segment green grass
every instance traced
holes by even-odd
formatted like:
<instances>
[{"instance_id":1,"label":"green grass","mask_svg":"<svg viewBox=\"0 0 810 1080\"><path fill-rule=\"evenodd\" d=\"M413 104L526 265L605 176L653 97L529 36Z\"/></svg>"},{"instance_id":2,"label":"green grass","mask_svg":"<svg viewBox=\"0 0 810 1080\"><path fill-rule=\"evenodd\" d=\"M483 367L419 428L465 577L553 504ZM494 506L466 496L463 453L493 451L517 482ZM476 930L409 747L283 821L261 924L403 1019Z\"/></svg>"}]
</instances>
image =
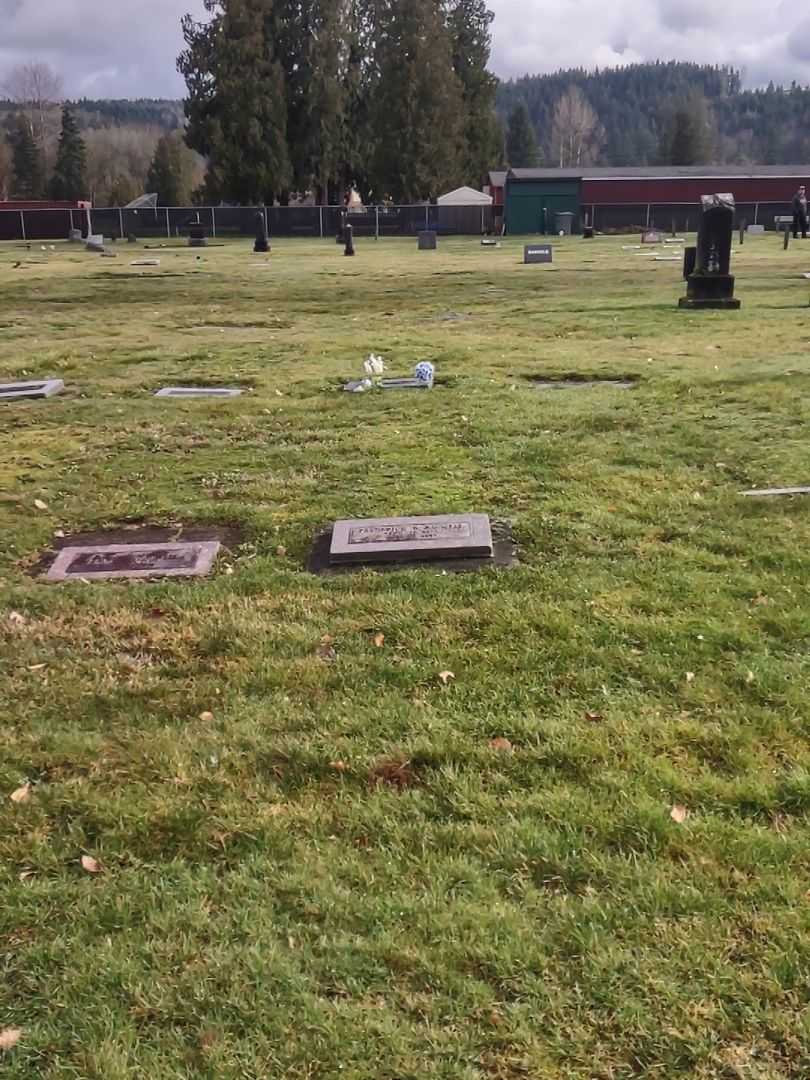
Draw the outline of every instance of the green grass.
<instances>
[{"instance_id":1,"label":"green grass","mask_svg":"<svg viewBox=\"0 0 810 1080\"><path fill-rule=\"evenodd\" d=\"M810 1075L810 704L809 502L739 498L745 486L808 483L810 245L750 238L736 259L740 313L681 313L679 267L621 251L621 240L559 241L553 269L523 265L517 239L494 251L462 239L420 255L414 241L359 241L352 261L333 242L277 242L265 268L244 244L205 252L161 252L160 270L133 271L128 247L109 262L60 246L54 254L0 246L0 378L63 377L69 392L51 401L0 405L0 660L3 748L0 758L0 1026L24 1029L17 1047L0 1054L2 1078L289 1078L293 1080L617 1080L678 1077L782 1080ZM457 576L424 569L318 578L303 569L313 533L337 517L472 511L510 520L521 551L518 569ZM205 582L42 584L28 574L54 534L133 523L237 526L242 538ZM336 390L373 348L397 375L430 358L446 382L431 394L345 395ZM537 391L525 375L638 375L637 388ZM174 383L247 385L253 393L233 401L157 401L150 392ZM27 803L8 798L26 780L35 786ZM101 861L103 874L85 873L82 854ZM318 654L324 637L332 638L334 662Z\"/></svg>"}]
</instances>

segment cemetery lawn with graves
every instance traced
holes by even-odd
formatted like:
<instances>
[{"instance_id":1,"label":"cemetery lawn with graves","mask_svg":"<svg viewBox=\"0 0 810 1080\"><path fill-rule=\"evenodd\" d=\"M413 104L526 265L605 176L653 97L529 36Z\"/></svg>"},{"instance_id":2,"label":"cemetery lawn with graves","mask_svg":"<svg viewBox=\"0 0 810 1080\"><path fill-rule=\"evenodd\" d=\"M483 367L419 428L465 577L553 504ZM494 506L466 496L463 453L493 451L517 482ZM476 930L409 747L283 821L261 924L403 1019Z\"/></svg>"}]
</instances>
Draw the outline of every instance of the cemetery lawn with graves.
<instances>
[{"instance_id":1,"label":"cemetery lawn with graves","mask_svg":"<svg viewBox=\"0 0 810 1080\"><path fill-rule=\"evenodd\" d=\"M488 250L475 239L441 239L438 252L416 252L416 240L357 240L354 260L332 241L275 241L270 257L253 256L249 240L207 250L118 248L115 260L60 245L0 245L0 381L63 378L67 391L48 400L0 404L0 671L2 682L0 781L0 1073L5 1078L265 1078L371 1080L622 1080L633 1077L788 1079L810 1075L810 702L810 498L742 498L745 488L809 484L810 245L750 237L733 259L741 312L683 312L680 262L655 262L659 249L622 250L635 237L555 240L553 266L523 266L521 238ZM314 533L339 518L468 512L511 523L521 562L513 568L452 575L435 566L317 576L305 568ZM221 529L225 544L208 579L46 583L35 576L40 558L71 534L148 527ZM434 391L342 393L371 350L385 356L388 375L409 375L420 359L436 363ZM248 394L228 400L155 399L155 390L175 385L247 387ZM596 383L539 389L533 377ZM130 267L137 257L160 257L160 267Z\"/></svg>"}]
</instances>

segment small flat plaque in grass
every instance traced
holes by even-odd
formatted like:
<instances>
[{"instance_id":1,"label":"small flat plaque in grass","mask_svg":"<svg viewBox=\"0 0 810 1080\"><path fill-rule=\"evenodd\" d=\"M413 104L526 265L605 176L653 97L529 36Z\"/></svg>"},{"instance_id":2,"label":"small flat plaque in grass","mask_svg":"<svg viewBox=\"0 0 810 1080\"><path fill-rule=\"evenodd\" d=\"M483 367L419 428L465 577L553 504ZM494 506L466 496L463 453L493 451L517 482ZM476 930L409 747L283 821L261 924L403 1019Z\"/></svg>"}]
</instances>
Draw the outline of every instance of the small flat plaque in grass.
<instances>
[{"instance_id":1,"label":"small flat plaque in grass","mask_svg":"<svg viewBox=\"0 0 810 1080\"><path fill-rule=\"evenodd\" d=\"M483 514L466 514L419 517L379 518L339 521L334 524L329 560L334 565L408 561L453 558L485 558L493 556L493 543L489 517Z\"/></svg>"},{"instance_id":2,"label":"small flat plaque in grass","mask_svg":"<svg viewBox=\"0 0 810 1080\"><path fill-rule=\"evenodd\" d=\"M66 547L59 552L47 575L47 580L60 582L73 579L98 580L102 579L204 576L210 572L220 548L219 541L148 544L118 544L101 547Z\"/></svg>"},{"instance_id":3,"label":"small flat plaque in grass","mask_svg":"<svg viewBox=\"0 0 810 1080\"><path fill-rule=\"evenodd\" d=\"M61 393L64 389L64 381L57 379L24 382L8 383L0 383L0 400L17 400L46 398Z\"/></svg>"},{"instance_id":4,"label":"small flat plaque in grass","mask_svg":"<svg viewBox=\"0 0 810 1080\"><path fill-rule=\"evenodd\" d=\"M413 377L394 377L396 378L380 379L379 384L380 388L384 390L407 389L414 389L418 390L430 389L431 385L427 382Z\"/></svg>"},{"instance_id":5,"label":"small flat plaque in grass","mask_svg":"<svg viewBox=\"0 0 810 1080\"><path fill-rule=\"evenodd\" d=\"M548 263L552 263L553 259L553 250L551 245L543 244L532 244L524 246L524 264Z\"/></svg>"},{"instance_id":6,"label":"small flat plaque in grass","mask_svg":"<svg viewBox=\"0 0 810 1080\"><path fill-rule=\"evenodd\" d=\"M242 395L243 391L241 388L203 387L166 387L156 392L155 396L160 397L185 398L214 397L234 397Z\"/></svg>"}]
</instances>

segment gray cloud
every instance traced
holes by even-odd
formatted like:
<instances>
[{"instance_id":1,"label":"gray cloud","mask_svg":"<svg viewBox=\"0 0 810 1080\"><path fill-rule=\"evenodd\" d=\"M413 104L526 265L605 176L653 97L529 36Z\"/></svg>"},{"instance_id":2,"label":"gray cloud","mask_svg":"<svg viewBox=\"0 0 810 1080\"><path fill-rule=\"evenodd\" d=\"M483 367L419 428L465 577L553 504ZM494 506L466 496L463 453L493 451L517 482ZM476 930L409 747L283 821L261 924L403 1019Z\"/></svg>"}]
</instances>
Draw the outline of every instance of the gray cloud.
<instances>
[{"instance_id":1,"label":"gray cloud","mask_svg":"<svg viewBox=\"0 0 810 1080\"><path fill-rule=\"evenodd\" d=\"M107 97L175 97L181 95L183 83L176 72L175 61L182 44L179 18L189 10L196 16L204 12L202 0L137 0L134 4L120 0L0 0L0 82L13 65L33 59L47 62L64 77L66 91L70 96Z\"/></svg>"},{"instance_id":2,"label":"gray cloud","mask_svg":"<svg viewBox=\"0 0 810 1080\"><path fill-rule=\"evenodd\" d=\"M746 85L796 81L810 85L810 25L804 4L786 0L771 5L758 0L736 0L732 8L721 8L703 0L489 0L495 13L493 67L503 77L554 71L569 67L613 66L659 58L732 65L743 70Z\"/></svg>"},{"instance_id":3,"label":"gray cloud","mask_svg":"<svg viewBox=\"0 0 810 1080\"><path fill-rule=\"evenodd\" d=\"M493 67L501 77L546 72L572 66L608 66L661 58L732 64L743 69L749 86L769 81L810 83L810 23L804 5L793 0L780 0L775 9L761 0L736 0L733 9L719 16L706 0L489 0L495 13ZM180 17L187 11L203 16L202 0L0 0L0 81L13 64L32 59L46 61L63 75L69 95L90 97L181 96L184 87L174 65L181 46Z\"/></svg>"}]
</instances>

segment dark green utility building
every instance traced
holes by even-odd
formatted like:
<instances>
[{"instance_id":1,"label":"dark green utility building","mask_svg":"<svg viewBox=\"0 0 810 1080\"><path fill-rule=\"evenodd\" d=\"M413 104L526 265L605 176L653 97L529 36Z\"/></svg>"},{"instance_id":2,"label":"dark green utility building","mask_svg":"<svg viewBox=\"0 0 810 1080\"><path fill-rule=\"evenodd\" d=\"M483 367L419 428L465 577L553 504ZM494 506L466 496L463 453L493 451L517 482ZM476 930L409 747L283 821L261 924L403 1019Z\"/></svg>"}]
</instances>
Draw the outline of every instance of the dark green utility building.
<instances>
[{"instance_id":1,"label":"dark green utility building","mask_svg":"<svg viewBox=\"0 0 810 1080\"><path fill-rule=\"evenodd\" d=\"M575 170L543 169L518 169L509 170L506 179L505 206L506 233L510 235L529 234L556 234L561 230L578 232L580 225L582 172ZM573 218L558 220L556 214L570 214Z\"/></svg>"}]
</instances>

